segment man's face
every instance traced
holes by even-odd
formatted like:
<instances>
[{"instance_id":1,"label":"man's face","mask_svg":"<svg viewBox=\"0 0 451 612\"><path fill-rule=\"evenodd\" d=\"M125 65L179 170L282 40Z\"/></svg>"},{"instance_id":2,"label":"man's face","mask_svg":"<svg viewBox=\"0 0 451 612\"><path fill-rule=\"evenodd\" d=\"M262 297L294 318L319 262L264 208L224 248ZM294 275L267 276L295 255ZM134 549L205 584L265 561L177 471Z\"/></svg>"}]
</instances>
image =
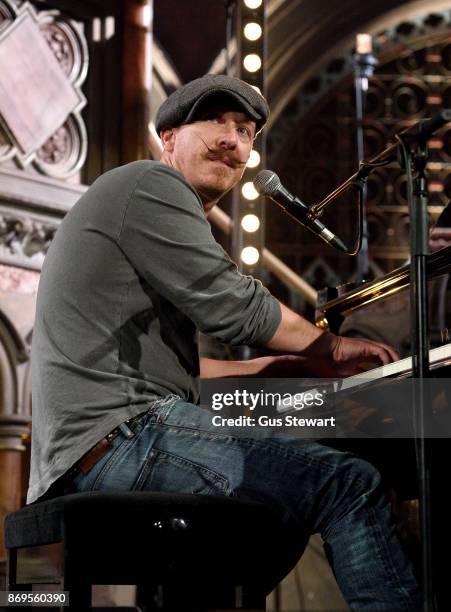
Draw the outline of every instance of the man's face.
<instances>
[{"instance_id":1,"label":"man's face","mask_svg":"<svg viewBox=\"0 0 451 612\"><path fill-rule=\"evenodd\" d=\"M254 141L256 125L249 117L241 112L214 108L204 112L192 123L164 131L162 136L166 151L168 151L171 165L182 173L185 178L198 192L204 204L205 211L209 212L216 202L239 181L244 171Z\"/></svg>"}]
</instances>

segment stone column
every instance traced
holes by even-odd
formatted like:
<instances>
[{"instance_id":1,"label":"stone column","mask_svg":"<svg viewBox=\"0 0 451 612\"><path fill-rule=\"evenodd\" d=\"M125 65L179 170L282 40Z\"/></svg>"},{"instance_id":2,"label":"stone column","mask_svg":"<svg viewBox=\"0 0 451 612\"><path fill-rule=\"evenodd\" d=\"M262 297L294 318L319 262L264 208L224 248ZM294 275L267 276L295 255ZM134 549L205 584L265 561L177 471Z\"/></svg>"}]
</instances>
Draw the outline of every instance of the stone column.
<instances>
[{"instance_id":1,"label":"stone column","mask_svg":"<svg viewBox=\"0 0 451 612\"><path fill-rule=\"evenodd\" d=\"M29 385L29 349L1 310L0 312L0 526L0 564L5 561L6 553L4 546L4 533L3 526L5 515L20 507L23 488L22 469L23 452L25 448L24 441L30 434L31 416L30 412Z\"/></svg>"}]
</instances>

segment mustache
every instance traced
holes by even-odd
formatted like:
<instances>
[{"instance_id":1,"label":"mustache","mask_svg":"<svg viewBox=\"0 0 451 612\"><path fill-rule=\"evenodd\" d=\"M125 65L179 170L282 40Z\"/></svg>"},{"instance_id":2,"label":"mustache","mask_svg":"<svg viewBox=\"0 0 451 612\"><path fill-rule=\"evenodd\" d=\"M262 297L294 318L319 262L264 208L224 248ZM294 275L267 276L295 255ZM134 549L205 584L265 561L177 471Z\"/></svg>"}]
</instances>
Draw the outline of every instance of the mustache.
<instances>
[{"instance_id":1,"label":"mustache","mask_svg":"<svg viewBox=\"0 0 451 612\"><path fill-rule=\"evenodd\" d=\"M204 156L208 159L212 161L220 161L231 167L235 169L240 168L246 165L247 161L248 160L244 161L238 158L236 158L219 151L215 151L210 149L208 153Z\"/></svg>"},{"instance_id":2,"label":"mustache","mask_svg":"<svg viewBox=\"0 0 451 612\"><path fill-rule=\"evenodd\" d=\"M221 149L217 149L210 147L200 135L198 135L207 150L205 157L210 160L215 161L221 161L232 168L236 169L244 167L247 163L247 159L245 160L239 158L235 156L231 153Z\"/></svg>"}]
</instances>

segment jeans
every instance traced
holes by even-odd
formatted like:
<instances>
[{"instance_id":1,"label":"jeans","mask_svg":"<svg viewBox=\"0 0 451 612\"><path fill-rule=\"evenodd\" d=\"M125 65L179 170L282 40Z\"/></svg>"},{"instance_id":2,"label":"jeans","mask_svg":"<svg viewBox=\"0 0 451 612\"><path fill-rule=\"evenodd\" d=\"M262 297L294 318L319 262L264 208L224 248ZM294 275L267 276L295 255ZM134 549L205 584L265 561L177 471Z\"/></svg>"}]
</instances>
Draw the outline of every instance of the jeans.
<instances>
[{"instance_id":1,"label":"jeans","mask_svg":"<svg viewBox=\"0 0 451 612\"><path fill-rule=\"evenodd\" d=\"M202 494L223 494L266 503L274 509L283 521L296 523L310 534L319 532L324 540L327 555L344 598L353 610L422 610L421 598L411 565L405 554L391 515L390 506L382 490L379 473L372 465L350 453L339 451L312 441L281 436L252 436L236 427L218 428L212 425L210 412L174 396L170 396L157 402L128 428L123 426L122 432L113 440L111 449L87 474L79 473L66 491L123 491L138 490Z\"/></svg>"}]
</instances>

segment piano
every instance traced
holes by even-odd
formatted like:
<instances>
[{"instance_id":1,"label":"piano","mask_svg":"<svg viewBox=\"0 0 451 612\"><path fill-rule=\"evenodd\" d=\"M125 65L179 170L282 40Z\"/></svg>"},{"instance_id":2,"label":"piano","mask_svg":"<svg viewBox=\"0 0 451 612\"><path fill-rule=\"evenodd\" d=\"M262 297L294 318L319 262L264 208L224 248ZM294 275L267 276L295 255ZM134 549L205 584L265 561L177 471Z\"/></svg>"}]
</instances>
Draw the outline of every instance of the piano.
<instances>
[{"instance_id":1,"label":"piano","mask_svg":"<svg viewBox=\"0 0 451 612\"><path fill-rule=\"evenodd\" d=\"M340 390L355 392L372 383L378 388L412 376L412 362L410 340L409 265L407 264L372 282L329 288L319 291L315 317L317 326L345 336L370 338L394 346L400 355L400 360L387 366L377 367L340 381ZM417 457L414 439L383 438L366 439L357 435L357 439L339 440L324 440L324 443L356 453L374 464L380 471L395 500L395 510L408 548L419 573L421 560L421 549L418 516ZM451 533L448 508L449 458L451 454L450 435L428 440L431 474L432 555L434 585L439 610L449 609L448 566L444 561L451 551ZM430 377L434 379L451 379L451 245L430 255L427 266L428 284L430 348ZM407 408L398 403L391 408L394 413ZM387 416L381 409L380 421ZM449 400L445 407L451 409Z\"/></svg>"},{"instance_id":2,"label":"piano","mask_svg":"<svg viewBox=\"0 0 451 612\"><path fill-rule=\"evenodd\" d=\"M409 291L410 270L407 264L378 279L356 286L352 283L333 288L328 287L319 291L315 317L316 326L342 335L366 337L391 344L397 349L401 357L410 356ZM451 315L451 245L429 256L427 267L428 282L431 348L451 343L451 321L447 316Z\"/></svg>"}]
</instances>

